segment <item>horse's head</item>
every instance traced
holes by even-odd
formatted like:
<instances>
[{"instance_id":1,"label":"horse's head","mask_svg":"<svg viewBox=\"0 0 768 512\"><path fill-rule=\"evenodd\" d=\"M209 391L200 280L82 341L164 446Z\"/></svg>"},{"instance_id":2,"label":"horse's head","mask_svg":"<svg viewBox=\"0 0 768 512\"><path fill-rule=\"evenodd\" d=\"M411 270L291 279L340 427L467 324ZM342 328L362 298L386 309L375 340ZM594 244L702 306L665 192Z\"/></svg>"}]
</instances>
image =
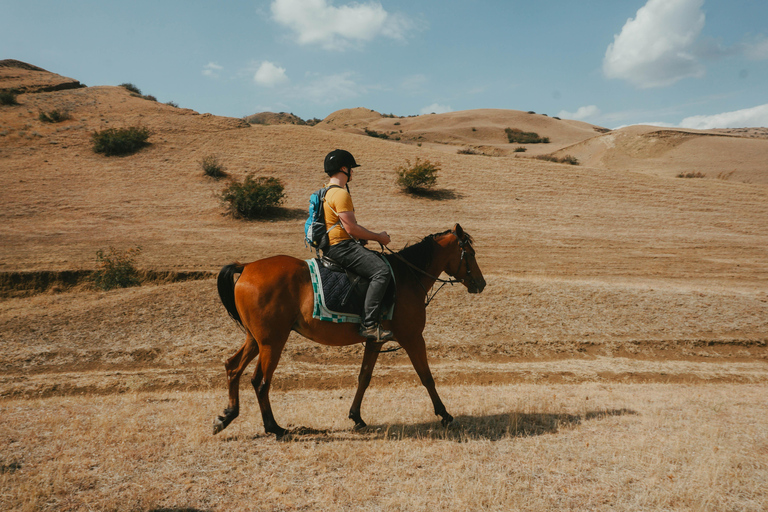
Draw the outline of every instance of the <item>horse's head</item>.
<instances>
[{"instance_id":1,"label":"horse's head","mask_svg":"<svg viewBox=\"0 0 768 512\"><path fill-rule=\"evenodd\" d=\"M475 255L475 251L472 245L473 240L470 235L463 231L460 225L456 224L449 234L454 236L450 240L446 237L447 246L453 249L449 258L446 272L459 281L466 287L469 293L481 293L487 284L478 265Z\"/></svg>"}]
</instances>

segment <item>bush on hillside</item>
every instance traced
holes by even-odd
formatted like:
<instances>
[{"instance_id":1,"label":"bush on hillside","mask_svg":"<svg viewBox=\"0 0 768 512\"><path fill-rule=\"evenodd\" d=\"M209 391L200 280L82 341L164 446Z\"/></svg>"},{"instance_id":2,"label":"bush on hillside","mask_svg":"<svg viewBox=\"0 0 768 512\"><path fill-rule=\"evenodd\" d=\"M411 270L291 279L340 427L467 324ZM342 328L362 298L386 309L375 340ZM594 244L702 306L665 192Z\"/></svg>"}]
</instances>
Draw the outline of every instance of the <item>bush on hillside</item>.
<instances>
[{"instance_id":1,"label":"bush on hillside","mask_svg":"<svg viewBox=\"0 0 768 512\"><path fill-rule=\"evenodd\" d=\"M94 144L93 151L97 153L103 153L107 156L120 156L134 153L149 144L147 141L151 133L149 129L145 127L130 127L128 128L112 128L99 131L93 133L92 138Z\"/></svg>"},{"instance_id":2,"label":"bush on hillside","mask_svg":"<svg viewBox=\"0 0 768 512\"><path fill-rule=\"evenodd\" d=\"M423 192L433 187L437 183L438 173L440 169L439 163L433 163L429 160L422 160L417 157L415 164L411 165L409 159L406 166L401 166L396 169L397 175L396 184L407 192L414 193Z\"/></svg>"},{"instance_id":3,"label":"bush on hillside","mask_svg":"<svg viewBox=\"0 0 768 512\"><path fill-rule=\"evenodd\" d=\"M116 250L113 246L107 251L100 249L96 256L98 268L92 278L94 284L98 289L107 290L136 286L140 285L139 273L135 265L135 258L141 251L140 247L130 249L123 251Z\"/></svg>"},{"instance_id":4,"label":"bush on hillside","mask_svg":"<svg viewBox=\"0 0 768 512\"><path fill-rule=\"evenodd\" d=\"M66 111L60 111L55 109L47 113L42 111L41 111L38 118L41 122L50 123L56 123L71 119L70 114Z\"/></svg>"},{"instance_id":5,"label":"bush on hillside","mask_svg":"<svg viewBox=\"0 0 768 512\"><path fill-rule=\"evenodd\" d=\"M249 173L242 183L234 181L223 190L220 196L221 200L225 207L227 214L237 218L253 219L263 217L267 217L275 213L277 208L282 204L285 198L284 185L279 179L272 177L261 177L255 178Z\"/></svg>"},{"instance_id":6,"label":"bush on hillside","mask_svg":"<svg viewBox=\"0 0 768 512\"><path fill-rule=\"evenodd\" d=\"M525 132L519 129L507 128L505 130L509 143L527 144L542 143L549 143L550 141L548 137L540 137L536 132Z\"/></svg>"},{"instance_id":7,"label":"bush on hillside","mask_svg":"<svg viewBox=\"0 0 768 512\"><path fill-rule=\"evenodd\" d=\"M17 93L13 91L9 90L0 91L0 105L9 106L14 105L18 105L17 98Z\"/></svg>"},{"instance_id":8,"label":"bush on hillside","mask_svg":"<svg viewBox=\"0 0 768 512\"><path fill-rule=\"evenodd\" d=\"M537 159L557 163L563 163L573 165L580 165L578 159L570 155L566 155L563 157L556 157L550 154L551 155L539 155L534 157Z\"/></svg>"},{"instance_id":9,"label":"bush on hillside","mask_svg":"<svg viewBox=\"0 0 768 512\"><path fill-rule=\"evenodd\" d=\"M682 172L677 175L678 178L705 178L706 174L699 172L692 172L684 173L686 172Z\"/></svg>"},{"instance_id":10,"label":"bush on hillside","mask_svg":"<svg viewBox=\"0 0 768 512\"><path fill-rule=\"evenodd\" d=\"M119 86L124 88L131 92L141 96L142 94L141 90L138 87L131 83L121 83L123 84L119 84Z\"/></svg>"},{"instance_id":11,"label":"bush on hillside","mask_svg":"<svg viewBox=\"0 0 768 512\"><path fill-rule=\"evenodd\" d=\"M221 163L216 155L207 155L201 160L200 164L203 170L205 175L217 179L219 179L227 176L227 174L224 167Z\"/></svg>"}]
</instances>

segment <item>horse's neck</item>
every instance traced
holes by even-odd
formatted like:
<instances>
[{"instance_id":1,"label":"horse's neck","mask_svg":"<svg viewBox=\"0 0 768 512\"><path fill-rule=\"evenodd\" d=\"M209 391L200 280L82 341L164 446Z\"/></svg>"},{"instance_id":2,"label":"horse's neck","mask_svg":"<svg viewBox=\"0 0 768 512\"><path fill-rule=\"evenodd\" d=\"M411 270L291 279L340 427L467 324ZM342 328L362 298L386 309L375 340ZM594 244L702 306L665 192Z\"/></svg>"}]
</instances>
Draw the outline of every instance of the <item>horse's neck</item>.
<instances>
[{"instance_id":1,"label":"horse's neck","mask_svg":"<svg viewBox=\"0 0 768 512\"><path fill-rule=\"evenodd\" d=\"M438 278L445 269L446 271L449 258L449 256L446 250L437 244L435 244L435 248L430 263L424 271L432 277L423 277L422 282L428 290L436 281L434 278Z\"/></svg>"}]
</instances>

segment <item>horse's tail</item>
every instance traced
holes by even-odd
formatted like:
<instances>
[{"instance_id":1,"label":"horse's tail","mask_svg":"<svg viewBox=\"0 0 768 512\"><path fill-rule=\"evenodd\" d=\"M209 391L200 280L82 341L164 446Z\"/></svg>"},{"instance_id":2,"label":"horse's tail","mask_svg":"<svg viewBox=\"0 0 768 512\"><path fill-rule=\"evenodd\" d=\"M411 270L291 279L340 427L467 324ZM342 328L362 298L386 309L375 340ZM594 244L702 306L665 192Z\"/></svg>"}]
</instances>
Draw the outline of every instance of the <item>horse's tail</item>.
<instances>
[{"instance_id":1,"label":"horse's tail","mask_svg":"<svg viewBox=\"0 0 768 512\"><path fill-rule=\"evenodd\" d=\"M236 307L234 291L235 285L234 275L242 273L246 265L236 262L231 264L224 266L219 273L217 281L217 286L220 299L229 315L241 328L245 330L245 328Z\"/></svg>"}]
</instances>

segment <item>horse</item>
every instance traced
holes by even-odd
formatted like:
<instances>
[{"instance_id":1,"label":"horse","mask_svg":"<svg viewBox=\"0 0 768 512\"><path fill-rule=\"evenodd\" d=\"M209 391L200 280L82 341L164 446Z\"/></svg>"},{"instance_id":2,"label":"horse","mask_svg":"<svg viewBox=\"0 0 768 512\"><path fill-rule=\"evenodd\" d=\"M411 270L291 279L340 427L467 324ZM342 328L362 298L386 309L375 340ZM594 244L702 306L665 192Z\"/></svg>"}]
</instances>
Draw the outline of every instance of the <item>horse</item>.
<instances>
[{"instance_id":1,"label":"horse","mask_svg":"<svg viewBox=\"0 0 768 512\"><path fill-rule=\"evenodd\" d=\"M236 262L223 267L218 276L217 285L219 296L228 313L247 335L244 344L225 364L228 381L229 402L222 415L214 418L213 435L225 429L239 414L239 383L241 375L252 360L258 358L251 382L256 393L266 434L275 434L278 440L290 432L276 423L270 404L269 395L272 378L291 330L315 342L330 346L345 346L364 343L365 348L355 396L348 415L355 423L354 430L367 427L361 416L361 404L383 343L366 342L357 332L357 324L328 322L313 318L313 289L307 261L283 255L279 255L244 264ZM424 237L421 241L396 252L385 255L392 269L396 284L396 297L392 319L384 322L384 327L392 331L397 342L406 352L422 383L426 388L443 426L448 426L453 420L439 397L428 363L425 341L422 334L426 323L426 301L429 291L436 281L461 283L472 294L482 292L486 283L476 260L472 237L456 224L453 229ZM443 272L453 277L449 282L438 278Z\"/></svg>"}]
</instances>

